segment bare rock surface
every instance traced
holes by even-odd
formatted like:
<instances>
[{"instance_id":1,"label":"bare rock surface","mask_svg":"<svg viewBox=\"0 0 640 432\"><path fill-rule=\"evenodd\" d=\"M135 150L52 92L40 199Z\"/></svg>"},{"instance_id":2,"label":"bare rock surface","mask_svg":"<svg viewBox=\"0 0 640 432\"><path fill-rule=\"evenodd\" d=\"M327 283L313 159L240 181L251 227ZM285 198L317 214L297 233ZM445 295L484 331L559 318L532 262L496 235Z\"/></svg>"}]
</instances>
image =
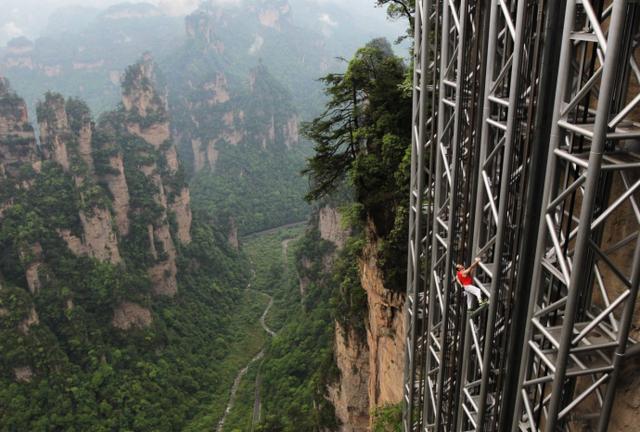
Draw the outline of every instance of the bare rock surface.
<instances>
[{"instance_id":1,"label":"bare rock surface","mask_svg":"<svg viewBox=\"0 0 640 432\"><path fill-rule=\"evenodd\" d=\"M145 328L151 325L153 319L150 310L132 302L122 302L115 308L112 323L113 326L121 330L129 330L135 328Z\"/></svg>"}]
</instances>

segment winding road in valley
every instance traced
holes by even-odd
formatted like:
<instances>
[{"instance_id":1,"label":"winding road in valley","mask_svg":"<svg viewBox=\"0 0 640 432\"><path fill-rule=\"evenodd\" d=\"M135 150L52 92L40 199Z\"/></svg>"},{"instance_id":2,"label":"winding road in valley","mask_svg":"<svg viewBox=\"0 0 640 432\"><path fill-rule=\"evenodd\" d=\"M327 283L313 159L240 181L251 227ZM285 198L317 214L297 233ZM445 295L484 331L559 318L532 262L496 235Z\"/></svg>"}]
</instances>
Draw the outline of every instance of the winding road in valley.
<instances>
[{"instance_id":1,"label":"winding road in valley","mask_svg":"<svg viewBox=\"0 0 640 432\"><path fill-rule=\"evenodd\" d=\"M216 430L216 432L222 432L227 417L233 407L238 389L242 379L246 374L250 366L257 361L262 359L264 357L265 349L264 348L250 360L245 367L240 370L235 379L231 390L230 397L222 418L218 423ZM273 298L269 295L263 292L255 291L266 296L269 298L269 302L260 318L260 323L263 328L272 338L276 333L266 325L265 320L268 313L273 304ZM258 402L258 413L259 411L259 395L256 390L256 399ZM251 289L251 285L249 283L247 290ZM255 402L254 404L254 417L255 415Z\"/></svg>"},{"instance_id":2,"label":"winding road in valley","mask_svg":"<svg viewBox=\"0 0 640 432\"><path fill-rule=\"evenodd\" d=\"M261 351L252 358L247 365L238 372L231 389L230 397L222 419L217 423L216 432L223 432L225 422L234 405L237 393L242 379L247 373L251 365L264 357L265 351L264 346ZM259 371L256 377L254 402L252 418L252 430L260 420L261 405L260 390L260 374ZM255 291L269 298L269 302L262 314L259 320L262 327L268 335L272 337L276 336L276 332L267 326L265 320L274 303L273 297L263 292ZM306 222L291 224L252 234L246 237L253 237L271 233L283 228L287 228L301 225ZM287 250L290 242L298 238L283 239L282 244L283 262L286 268L288 263ZM251 284L249 283L246 289L251 290ZM255 270L252 270L253 276L255 276Z\"/></svg>"},{"instance_id":3,"label":"winding road in valley","mask_svg":"<svg viewBox=\"0 0 640 432\"><path fill-rule=\"evenodd\" d=\"M238 372L231 388L231 393L223 415L216 428L216 432L223 432L225 422L235 403L237 393L243 378L248 373L250 366L264 357L264 346L261 351L252 358L247 365ZM253 414L251 422L251 431L260 420L261 403L260 400L260 373L256 374L255 395L253 405ZM254 292L265 295L269 298L269 303L260 317L260 324L264 330L269 336L274 337L277 333L268 327L265 321L273 304L273 297L266 293L258 291ZM244 237L245 239L273 233L283 228L291 228L307 223L305 222L294 223L250 234ZM298 238L298 237L282 240L282 258L285 268L288 264L287 251L289 247L289 243ZM247 290L251 289L250 282L247 286ZM252 270L253 276L255 278L255 270Z\"/></svg>"}]
</instances>

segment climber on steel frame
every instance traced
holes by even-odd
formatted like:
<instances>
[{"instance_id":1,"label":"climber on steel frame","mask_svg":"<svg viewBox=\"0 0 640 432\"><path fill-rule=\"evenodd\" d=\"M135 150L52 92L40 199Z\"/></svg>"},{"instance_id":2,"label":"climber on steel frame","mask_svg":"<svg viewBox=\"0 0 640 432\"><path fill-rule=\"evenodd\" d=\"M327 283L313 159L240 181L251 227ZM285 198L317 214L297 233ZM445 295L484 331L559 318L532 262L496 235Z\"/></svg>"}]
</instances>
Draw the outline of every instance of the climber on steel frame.
<instances>
[{"instance_id":1,"label":"climber on steel frame","mask_svg":"<svg viewBox=\"0 0 640 432\"><path fill-rule=\"evenodd\" d=\"M458 282L463 286L467 299L467 305L468 309L472 309L472 296L477 299L479 306L486 305L487 301L482 299L482 293L481 289L473 285L473 278L472 276L476 268L480 262L480 258L476 258L472 264L466 269L463 264L456 264L456 277Z\"/></svg>"}]
</instances>

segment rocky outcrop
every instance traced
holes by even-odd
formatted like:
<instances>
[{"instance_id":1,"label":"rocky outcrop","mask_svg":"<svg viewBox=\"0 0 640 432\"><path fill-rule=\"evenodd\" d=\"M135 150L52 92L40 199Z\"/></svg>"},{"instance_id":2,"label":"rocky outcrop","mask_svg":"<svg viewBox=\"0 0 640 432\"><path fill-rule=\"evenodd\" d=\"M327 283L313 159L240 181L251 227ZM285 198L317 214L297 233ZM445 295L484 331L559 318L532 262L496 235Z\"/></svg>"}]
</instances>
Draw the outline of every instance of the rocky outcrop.
<instances>
[{"instance_id":1,"label":"rocky outcrop","mask_svg":"<svg viewBox=\"0 0 640 432\"><path fill-rule=\"evenodd\" d=\"M108 210L95 207L89 214L81 210L79 214L83 232L83 238L80 238L71 233L69 229L62 229L58 230L58 234L65 242L70 251L77 256L90 256L99 260L111 262L113 264L117 264L121 262L121 257L119 251L118 239L113 229L112 217Z\"/></svg>"},{"instance_id":2,"label":"rocky outcrop","mask_svg":"<svg viewBox=\"0 0 640 432\"><path fill-rule=\"evenodd\" d=\"M259 23L264 27L276 30L281 32L283 25L284 25L290 22L290 16L291 8L288 1L284 1L274 1L258 3L254 6L250 6L249 9L257 13Z\"/></svg>"},{"instance_id":3,"label":"rocky outcrop","mask_svg":"<svg viewBox=\"0 0 640 432\"><path fill-rule=\"evenodd\" d=\"M359 262L361 283L367 294L368 303L367 342L370 354L369 361L370 365L369 392L370 410L388 404L395 404L401 402L404 362L404 321L403 317L404 295L389 290L384 287L383 276L376 263L376 243L369 243L365 248L363 255Z\"/></svg>"},{"instance_id":4,"label":"rocky outcrop","mask_svg":"<svg viewBox=\"0 0 640 432\"><path fill-rule=\"evenodd\" d=\"M328 387L328 397L335 408L336 416L342 425L337 429L341 432L365 432L369 430L369 371L370 365L368 348L352 330L347 332L339 323L335 323L334 356L336 360L336 364L340 372L340 377L338 381Z\"/></svg>"},{"instance_id":5,"label":"rocky outcrop","mask_svg":"<svg viewBox=\"0 0 640 432\"><path fill-rule=\"evenodd\" d=\"M150 253L156 262L148 268L148 273L153 285L153 292L158 295L172 296L177 293L177 272L175 240L187 245L191 240L190 232L192 219L189 189L177 177L179 173L179 164L176 149L171 139L167 108L167 100L165 92L155 88L155 67L151 56L146 53L139 62L127 69L123 82L123 104L125 112L127 130L142 139L153 148L154 152L141 148L140 152L149 163L142 164L137 167L151 182L155 187L153 198L161 210L152 223L149 233L150 239ZM175 217L176 227L176 240L172 238L169 226L170 213ZM163 160L156 159L158 154Z\"/></svg>"},{"instance_id":6,"label":"rocky outcrop","mask_svg":"<svg viewBox=\"0 0 640 432\"><path fill-rule=\"evenodd\" d=\"M113 199L112 205L115 215L115 219L118 232L121 236L126 236L129 232L129 219L130 197L129 191L124 169L123 157L121 153L109 157L108 161L110 172L103 177L105 181Z\"/></svg>"},{"instance_id":7,"label":"rocky outcrop","mask_svg":"<svg viewBox=\"0 0 640 432\"><path fill-rule=\"evenodd\" d=\"M84 119L83 123L80 127L78 133L78 152L81 159L84 162L90 173L93 173L94 169L94 165L92 153L92 136L93 132L91 124L90 119Z\"/></svg>"},{"instance_id":8,"label":"rocky outcrop","mask_svg":"<svg viewBox=\"0 0 640 432\"><path fill-rule=\"evenodd\" d=\"M31 382L32 379L34 375L33 371L30 366L25 366L23 367L19 367L13 368L14 376L16 381L26 383Z\"/></svg>"},{"instance_id":9,"label":"rocky outcrop","mask_svg":"<svg viewBox=\"0 0 640 432\"><path fill-rule=\"evenodd\" d=\"M300 120L297 115L292 115L283 126L283 130L284 142L287 148L290 149L295 146L299 143L299 126Z\"/></svg>"},{"instance_id":10,"label":"rocky outcrop","mask_svg":"<svg viewBox=\"0 0 640 432\"><path fill-rule=\"evenodd\" d=\"M130 123L127 125L128 131L134 135L138 136L156 148L158 148L166 141L170 138L169 122L162 122L164 123L154 124L147 127L140 126L138 123Z\"/></svg>"},{"instance_id":11,"label":"rocky outcrop","mask_svg":"<svg viewBox=\"0 0 640 432\"><path fill-rule=\"evenodd\" d=\"M191 234L192 214L190 204L190 193L189 188L185 187L181 189L180 193L175 196L170 208L174 214L177 226L177 232L178 240L183 244L189 244L191 241Z\"/></svg>"},{"instance_id":12,"label":"rocky outcrop","mask_svg":"<svg viewBox=\"0 0 640 432\"><path fill-rule=\"evenodd\" d=\"M37 313L34 307L30 307L28 315L18 324L18 330L21 334L26 335L29 333L29 329L33 326L39 324L39 318Z\"/></svg>"},{"instance_id":13,"label":"rocky outcrop","mask_svg":"<svg viewBox=\"0 0 640 432\"><path fill-rule=\"evenodd\" d=\"M379 407L400 402L402 398L402 386L404 371L404 321L403 317L404 295L387 289L384 285L384 276L377 263L377 244L372 232L373 227L368 227L367 241L358 261L360 283L367 296L366 317L364 321L366 333L361 334L336 323L334 346L334 357L340 373L338 380L328 388L329 398L336 410L336 415L342 423L341 431L370 431L370 413ZM334 244L337 250L343 248L349 234L342 226L339 212L330 206L325 206L318 211L318 226L321 238ZM322 263L329 272L333 264L331 256L323 258ZM307 281L300 278L301 290Z\"/></svg>"},{"instance_id":14,"label":"rocky outcrop","mask_svg":"<svg viewBox=\"0 0 640 432\"><path fill-rule=\"evenodd\" d=\"M230 95L227 80L225 74L221 73L217 73L214 79L205 83L203 86L204 90L208 93L207 102L210 106L221 104L226 102L230 100Z\"/></svg>"},{"instance_id":15,"label":"rocky outcrop","mask_svg":"<svg viewBox=\"0 0 640 432\"><path fill-rule=\"evenodd\" d=\"M47 93L43 102L39 103L37 112L40 129L40 137L44 158L57 162L65 171L69 171L70 167L70 161L67 143L71 141L72 137L65 108L65 100L60 94Z\"/></svg>"},{"instance_id":16,"label":"rocky outcrop","mask_svg":"<svg viewBox=\"0 0 640 432\"><path fill-rule=\"evenodd\" d=\"M36 261L27 266L25 272L25 276L27 280L27 284L30 292L33 294L37 293L40 289L42 285L40 278L40 267L42 266L42 262Z\"/></svg>"},{"instance_id":17,"label":"rocky outcrop","mask_svg":"<svg viewBox=\"0 0 640 432\"><path fill-rule=\"evenodd\" d=\"M129 302L122 302L115 308L112 320L113 327L122 330L128 330L137 328L139 329L149 327L153 322L151 311L135 303Z\"/></svg>"},{"instance_id":18,"label":"rocky outcrop","mask_svg":"<svg viewBox=\"0 0 640 432\"><path fill-rule=\"evenodd\" d=\"M37 294L42 286L42 282L40 274L40 271L43 264L43 250L40 243L36 242L29 250L21 252L20 257L25 266L25 275L29 291L33 294Z\"/></svg>"},{"instance_id":19,"label":"rocky outcrop","mask_svg":"<svg viewBox=\"0 0 640 432\"><path fill-rule=\"evenodd\" d=\"M170 130L168 118L168 110L166 94L153 86L156 81L154 62L150 54L145 54L139 62L127 69L123 82L123 91L122 100L127 116L127 128L129 132L139 137L157 149L170 139ZM165 152L172 151L170 145Z\"/></svg>"},{"instance_id":20,"label":"rocky outcrop","mask_svg":"<svg viewBox=\"0 0 640 432\"><path fill-rule=\"evenodd\" d=\"M86 248L82 241L82 239L72 234L70 230L66 229L58 229L58 234L65 242L68 248L74 255L78 256L87 254Z\"/></svg>"},{"instance_id":21,"label":"rocky outcrop","mask_svg":"<svg viewBox=\"0 0 640 432\"><path fill-rule=\"evenodd\" d=\"M311 282L309 275L307 274L312 268L312 261L307 257L302 256L298 263L301 271L298 272L298 277L299 287L301 298L301 302L303 302L308 288Z\"/></svg>"},{"instance_id":22,"label":"rocky outcrop","mask_svg":"<svg viewBox=\"0 0 640 432\"><path fill-rule=\"evenodd\" d=\"M90 213L80 212L80 218L84 234L83 239L86 250L86 254L102 261L108 261L114 264L120 263L121 259L119 251L117 238L113 230L112 218L110 212L105 209L94 207Z\"/></svg>"},{"instance_id":23,"label":"rocky outcrop","mask_svg":"<svg viewBox=\"0 0 640 432\"><path fill-rule=\"evenodd\" d=\"M174 296L177 292L177 282L176 277L177 273L176 256L175 246L171 237L168 225L166 223L153 229L153 250L159 262L151 267L148 271L149 276L153 285L153 292L158 295L167 296Z\"/></svg>"},{"instance_id":24,"label":"rocky outcrop","mask_svg":"<svg viewBox=\"0 0 640 432\"><path fill-rule=\"evenodd\" d=\"M230 217L228 223L227 240L230 246L235 250L239 250L239 245L238 230L236 222L234 218Z\"/></svg>"},{"instance_id":25,"label":"rocky outcrop","mask_svg":"<svg viewBox=\"0 0 640 432\"><path fill-rule=\"evenodd\" d=\"M12 92L6 79L0 77L0 177L7 175L11 177L17 176L21 165L26 164L34 164L37 160L37 149L34 130L29 122L26 104Z\"/></svg>"},{"instance_id":26,"label":"rocky outcrop","mask_svg":"<svg viewBox=\"0 0 640 432\"><path fill-rule=\"evenodd\" d=\"M345 242L349 235L349 231L342 228L341 221L341 217L338 210L327 205L321 208L318 213L319 220L318 222L318 226L321 238L334 244L338 250L344 247Z\"/></svg>"},{"instance_id":27,"label":"rocky outcrop","mask_svg":"<svg viewBox=\"0 0 640 432\"><path fill-rule=\"evenodd\" d=\"M165 152L165 157L166 165L168 170L171 175L175 175L179 168L179 164L177 151L175 146L171 145Z\"/></svg>"},{"instance_id":28,"label":"rocky outcrop","mask_svg":"<svg viewBox=\"0 0 640 432\"><path fill-rule=\"evenodd\" d=\"M219 156L219 152L216 148L216 140L210 140L204 143L200 138L193 138L191 141L194 160L194 171L198 172L205 168L214 169Z\"/></svg>"},{"instance_id":29,"label":"rocky outcrop","mask_svg":"<svg viewBox=\"0 0 640 432\"><path fill-rule=\"evenodd\" d=\"M127 69L123 83L123 94L122 101L126 112L138 114L142 119L156 113L159 116L166 115L166 99L156 91L153 84L156 80L155 73L155 68L151 54L145 53L139 62L131 66ZM155 123L165 119L159 118Z\"/></svg>"}]
</instances>

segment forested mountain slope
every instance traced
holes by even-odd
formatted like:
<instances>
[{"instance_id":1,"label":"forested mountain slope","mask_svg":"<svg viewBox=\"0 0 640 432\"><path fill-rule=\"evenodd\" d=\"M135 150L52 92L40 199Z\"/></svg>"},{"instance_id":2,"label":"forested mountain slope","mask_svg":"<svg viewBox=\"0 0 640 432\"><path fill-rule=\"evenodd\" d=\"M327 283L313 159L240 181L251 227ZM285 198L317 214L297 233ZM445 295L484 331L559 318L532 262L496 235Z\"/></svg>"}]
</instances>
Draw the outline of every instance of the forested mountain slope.
<instances>
[{"instance_id":1,"label":"forested mountain slope","mask_svg":"<svg viewBox=\"0 0 640 432\"><path fill-rule=\"evenodd\" d=\"M358 50L343 73L327 75L323 80L330 99L323 114L303 127L305 135L315 143L315 152L308 162L307 171L311 186L308 196L315 208L309 230L296 246L297 283L302 294L302 306L291 316L268 350L262 369L264 419L258 430L266 432L306 430L312 431L331 430L354 432L398 430L402 388L404 344L404 295L407 223L405 203L409 185L410 99L406 84L407 68L401 59L394 55L388 42L382 39L375 39Z\"/></svg>"},{"instance_id":2,"label":"forested mountain slope","mask_svg":"<svg viewBox=\"0 0 640 432\"><path fill-rule=\"evenodd\" d=\"M191 216L189 193L170 133L165 93L155 86L154 65L148 56L126 70L121 108L104 114L95 124L85 103L48 92L38 107L41 147L37 147L24 102L8 86L7 80L0 81L0 246L0 376L0 430L177 430L208 406L216 393L224 395L229 379L227 359L243 327L232 323L230 314L247 280L246 262L227 244L227 239L202 215Z\"/></svg>"}]
</instances>

